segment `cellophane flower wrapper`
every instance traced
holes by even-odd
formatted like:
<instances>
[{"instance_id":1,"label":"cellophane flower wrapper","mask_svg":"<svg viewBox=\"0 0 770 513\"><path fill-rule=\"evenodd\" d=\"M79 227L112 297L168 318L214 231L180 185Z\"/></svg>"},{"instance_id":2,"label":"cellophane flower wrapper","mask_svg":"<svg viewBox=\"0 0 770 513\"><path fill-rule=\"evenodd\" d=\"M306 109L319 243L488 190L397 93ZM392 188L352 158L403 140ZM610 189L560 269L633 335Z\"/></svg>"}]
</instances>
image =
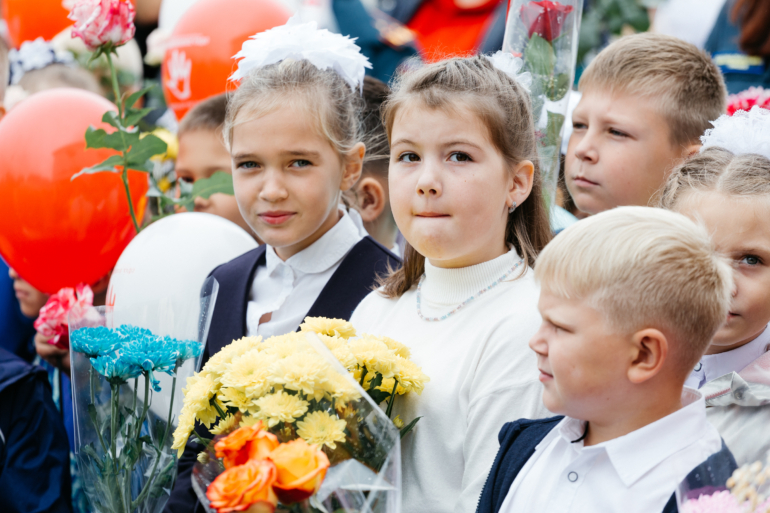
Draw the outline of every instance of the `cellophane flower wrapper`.
<instances>
[{"instance_id":1,"label":"cellophane flower wrapper","mask_svg":"<svg viewBox=\"0 0 770 513\"><path fill-rule=\"evenodd\" d=\"M689 473L688 477L680 483L676 491L678 511L682 513L770 513L770 459L759 454L756 462L744 465L732 472L724 460L717 462L704 462ZM763 458L766 462L765 466L760 462Z\"/></svg>"},{"instance_id":2,"label":"cellophane flower wrapper","mask_svg":"<svg viewBox=\"0 0 770 513\"><path fill-rule=\"evenodd\" d=\"M310 332L300 332L253 343L265 355L271 345L276 353L297 355L294 368L285 367L286 379L283 385L267 385L261 398L256 400L264 407L240 410L225 402L218 406L227 414L226 421L212 419L212 432L219 435L216 440L242 425L250 425L261 420L282 443L301 438L320 447L329 458L330 465L320 489L309 499L300 504L279 504L277 511L347 512L396 513L401 510L400 431L337 358L342 356L339 350L330 351L329 337L322 337ZM206 491L215 478L225 470L222 462L216 458L212 443L194 466L192 478L194 488L201 502L209 512L213 513ZM297 406L277 408L272 401L281 397L287 404L296 400ZM303 392L290 389L304 380L307 386ZM313 376L325 376L324 385L314 380ZM275 363L259 368L276 370ZM277 415L280 409L283 421L267 413ZM230 365L231 385L235 368ZM224 397L235 395L228 391Z\"/></svg>"},{"instance_id":3,"label":"cellophane flower wrapper","mask_svg":"<svg viewBox=\"0 0 770 513\"><path fill-rule=\"evenodd\" d=\"M69 317L72 394L75 412L75 454L84 489L93 512L109 513L158 513L164 508L176 477L178 453L171 448L172 437L183 402L182 386L200 364L218 289L217 281L210 277L204 284L200 297L169 297L135 305L95 307L85 321Z\"/></svg>"},{"instance_id":4,"label":"cellophane flower wrapper","mask_svg":"<svg viewBox=\"0 0 770 513\"><path fill-rule=\"evenodd\" d=\"M524 60L524 71L532 74L532 83L530 92L537 139L538 159L547 206L553 208L560 166L561 137L567 113L570 91L574 80L578 46L578 37L583 4L583 0L540 1L526 0L511 0L509 8L502 50Z\"/></svg>"}]
</instances>

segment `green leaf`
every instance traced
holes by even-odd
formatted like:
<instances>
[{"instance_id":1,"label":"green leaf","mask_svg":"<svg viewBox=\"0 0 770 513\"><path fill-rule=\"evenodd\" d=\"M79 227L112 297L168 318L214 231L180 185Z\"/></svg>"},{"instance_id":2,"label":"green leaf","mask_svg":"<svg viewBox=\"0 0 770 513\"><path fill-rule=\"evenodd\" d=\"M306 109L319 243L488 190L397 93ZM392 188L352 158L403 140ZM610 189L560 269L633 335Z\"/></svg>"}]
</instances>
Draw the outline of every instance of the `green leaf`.
<instances>
[{"instance_id":1,"label":"green leaf","mask_svg":"<svg viewBox=\"0 0 770 513\"><path fill-rule=\"evenodd\" d=\"M102 121L116 128L121 128L121 122L118 113L114 111L110 110L105 113L102 118Z\"/></svg>"},{"instance_id":2,"label":"green leaf","mask_svg":"<svg viewBox=\"0 0 770 513\"><path fill-rule=\"evenodd\" d=\"M167 144L159 138L151 134L147 134L136 142L127 153L127 158L128 164L131 169L140 169L135 166L141 166L145 171L147 161L153 156L165 153L167 150Z\"/></svg>"},{"instance_id":3,"label":"green leaf","mask_svg":"<svg viewBox=\"0 0 770 513\"><path fill-rule=\"evenodd\" d=\"M139 141L139 131L129 132L119 129L115 132L109 133L102 129L96 129L91 125L87 130L85 136L87 148L110 148L122 152L129 149Z\"/></svg>"},{"instance_id":4,"label":"green leaf","mask_svg":"<svg viewBox=\"0 0 770 513\"><path fill-rule=\"evenodd\" d=\"M566 95L569 89L569 75L566 73L562 73L550 78L548 81L546 92L547 98L552 101L559 101Z\"/></svg>"},{"instance_id":5,"label":"green leaf","mask_svg":"<svg viewBox=\"0 0 770 513\"><path fill-rule=\"evenodd\" d=\"M401 427L400 434L400 438L402 439L414 428L417 423L422 417L417 417L408 424L402 428Z\"/></svg>"},{"instance_id":6,"label":"green leaf","mask_svg":"<svg viewBox=\"0 0 770 513\"><path fill-rule=\"evenodd\" d=\"M124 108L127 110L132 108L136 103L139 99L155 87L155 85L153 84L142 89L134 93L127 97L124 103Z\"/></svg>"},{"instance_id":7,"label":"green leaf","mask_svg":"<svg viewBox=\"0 0 770 513\"><path fill-rule=\"evenodd\" d=\"M83 169L72 176L71 180L73 180L84 174L92 174L102 172L112 172L116 173L120 171L115 166L123 165L123 158L119 155L114 155L100 163Z\"/></svg>"},{"instance_id":8,"label":"green leaf","mask_svg":"<svg viewBox=\"0 0 770 513\"><path fill-rule=\"evenodd\" d=\"M194 208L194 199L198 197L207 199L213 194L220 193L230 195L234 195L233 183L231 174L223 171L217 171L211 177L198 180L194 183L191 191L189 195L185 195L176 202L185 208L188 212L192 212Z\"/></svg>"},{"instance_id":9,"label":"green leaf","mask_svg":"<svg viewBox=\"0 0 770 513\"><path fill-rule=\"evenodd\" d=\"M132 108L127 110L124 121L123 119L124 126L132 126L136 125L140 121L148 114L154 110L151 106L150 108L134 109Z\"/></svg>"},{"instance_id":10,"label":"green leaf","mask_svg":"<svg viewBox=\"0 0 770 513\"><path fill-rule=\"evenodd\" d=\"M555 63L555 57L552 45L547 40L534 33L526 48L524 57L530 71L533 75L540 76L550 76L553 71Z\"/></svg>"},{"instance_id":11,"label":"green leaf","mask_svg":"<svg viewBox=\"0 0 770 513\"><path fill-rule=\"evenodd\" d=\"M559 113L547 112L547 124L545 137L542 142L542 146L559 146L562 127L565 121L565 116Z\"/></svg>"},{"instance_id":12,"label":"green leaf","mask_svg":"<svg viewBox=\"0 0 770 513\"><path fill-rule=\"evenodd\" d=\"M368 394L373 400L378 405L390 397L390 393L378 390L375 389L382 385L383 378L382 374L376 372L376 376L371 380L369 387Z\"/></svg>"}]
</instances>

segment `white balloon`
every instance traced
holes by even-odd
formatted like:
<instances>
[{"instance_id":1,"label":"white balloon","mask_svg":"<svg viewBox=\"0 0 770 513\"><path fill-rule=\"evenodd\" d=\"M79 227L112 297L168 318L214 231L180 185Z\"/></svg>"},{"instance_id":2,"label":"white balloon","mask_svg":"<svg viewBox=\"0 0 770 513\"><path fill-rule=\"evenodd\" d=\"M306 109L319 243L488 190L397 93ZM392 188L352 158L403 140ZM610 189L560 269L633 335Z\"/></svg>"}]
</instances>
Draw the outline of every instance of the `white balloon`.
<instances>
[{"instance_id":1,"label":"white balloon","mask_svg":"<svg viewBox=\"0 0 770 513\"><path fill-rule=\"evenodd\" d=\"M178 213L155 222L134 238L122 253L115 267L108 287L107 304L120 308L168 297L198 297L205 279L214 268L258 246L256 240L237 225L221 217L204 213Z\"/></svg>"},{"instance_id":2,"label":"white balloon","mask_svg":"<svg viewBox=\"0 0 770 513\"><path fill-rule=\"evenodd\" d=\"M187 10L200 0L163 0L160 7L159 18L159 27L164 30L168 31L170 33Z\"/></svg>"}]
</instances>

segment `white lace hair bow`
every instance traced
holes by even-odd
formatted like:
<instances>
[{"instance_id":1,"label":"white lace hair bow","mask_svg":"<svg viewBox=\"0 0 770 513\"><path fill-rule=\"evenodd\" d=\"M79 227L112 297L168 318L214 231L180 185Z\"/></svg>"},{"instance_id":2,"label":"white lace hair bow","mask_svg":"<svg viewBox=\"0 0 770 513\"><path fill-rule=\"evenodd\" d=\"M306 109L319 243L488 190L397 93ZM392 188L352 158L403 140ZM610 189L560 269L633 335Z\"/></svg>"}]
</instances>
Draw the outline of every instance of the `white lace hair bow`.
<instances>
[{"instance_id":1,"label":"white lace hair bow","mask_svg":"<svg viewBox=\"0 0 770 513\"><path fill-rule=\"evenodd\" d=\"M238 81L247 76L251 70L290 59L299 60L307 60L320 70L333 69L354 89L362 90L365 70L372 67L368 59L361 53L360 48L354 43L355 39L332 33L325 29L319 30L316 22L301 23L297 16L293 16L286 24L251 36L242 46L241 50L232 58L239 59L237 71L230 77L230 81Z\"/></svg>"},{"instance_id":2,"label":"white lace hair bow","mask_svg":"<svg viewBox=\"0 0 770 513\"><path fill-rule=\"evenodd\" d=\"M527 72L519 73L524 64L522 59L514 56L508 52L498 51L491 55L484 55L493 65L493 66L506 74L525 89L529 93L531 92L532 78L531 73Z\"/></svg>"},{"instance_id":3,"label":"white lace hair bow","mask_svg":"<svg viewBox=\"0 0 770 513\"><path fill-rule=\"evenodd\" d=\"M721 147L737 155L744 154L758 154L770 159L770 111L756 106L750 112L738 111L733 116L723 115L716 120L712 122L713 128L706 130L705 134L700 138L702 143L701 152L710 147Z\"/></svg>"},{"instance_id":4,"label":"white lace hair bow","mask_svg":"<svg viewBox=\"0 0 770 513\"><path fill-rule=\"evenodd\" d=\"M75 61L71 53L64 51L57 51L52 44L40 37L32 41L27 41L23 42L18 50L12 48L9 52L10 74L11 85L17 85L25 73L33 70L42 69L52 64L73 64Z\"/></svg>"}]
</instances>

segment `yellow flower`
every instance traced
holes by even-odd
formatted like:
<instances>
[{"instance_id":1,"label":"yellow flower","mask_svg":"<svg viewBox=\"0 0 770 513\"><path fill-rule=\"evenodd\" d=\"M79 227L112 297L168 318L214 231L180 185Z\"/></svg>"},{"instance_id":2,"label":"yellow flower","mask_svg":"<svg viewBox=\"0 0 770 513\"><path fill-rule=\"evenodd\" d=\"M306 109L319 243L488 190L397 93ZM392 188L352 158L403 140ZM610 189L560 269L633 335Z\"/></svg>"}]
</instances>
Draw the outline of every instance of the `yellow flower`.
<instances>
[{"instance_id":1,"label":"yellow flower","mask_svg":"<svg viewBox=\"0 0 770 513\"><path fill-rule=\"evenodd\" d=\"M272 337L264 342L265 347L262 351L273 356L277 359L283 359L297 353L309 350L309 345L297 334L290 334L277 337Z\"/></svg>"},{"instance_id":2,"label":"yellow flower","mask_svg":"<svg viewBox=\"0 0 770 513\"><path fill-rule=\"evenodd\" d=\"M392 394L395 382L394 378L383 379L383 380L380 386L375 389L389 394ZM399 383L396 389L396 393L399 395L402 395L406 393L406 389Z\"/></svg>"},{"instance_id":3,"label":"yellow flower","mask_svg":"<svg viewBox=\"0 0 770 513\"><path fill-rule=\"evenodd\" d=\"M379 354L384 351L388 351L387 345L382 341L372 338L360 338L349 341L349 347L357 361L359 365L365 366L371 369Z\"/></svg>"},{"instance_id":4,"label":"yellow flower","mask_svg":"<svg viewBox=\"0 0 770 513\"><path fill-rule=\"evenodd\" d=\"M400 429L403 428L404 424L403 420L400 417L400 415L397 415L393 420L394 425L398 428Z\"/></svg>"},{"instance_id":5,"label":"yellow flower","mask_svg":"<svg viewBox=\"0 0 770 513\"><path fill-rule=\"evenodd\" d=\"M160 161L168 159L175 160L178 153L179 144L176 135L164 128L157 128L150 133L162 140L168 145L165 153L153 156L152 160L156 160ZM143 137L146 134L142 134Z\"/></svg>"},{"instance_id":6,"label":"yellow flower","mask_svg":"<svg viewBox=\"0 0 770 513\"><path fill-rule=\"evenodd\" d=\"M209 359L200 374L209 375L218 382L226 371L226 366L235 358L243 354L252 349L258 348L261 343L261 337L244 337L234 341L223 348Z\"/></svg>"},{"instance_id":7,"label":"yellow flower","mask_svg":"<svg viewBox=\"0 0 770 513\"><path fill-rule=\"evenodd\" d=\"M232 428L237 422L239 415L229 415L228 417L219 421L216 426L211 429L210 432L215 435L220 435Z\"/></svg>"},{"instance_id":8,"label":"yellow flower","mask_svg":"<svg viewBox=\"0 0 770 513\"><path fill-rule=\"evenodd\" d=\"M324 394L324 385L328 378L330 366L321 356L314 352L303 352L293 354L274 363L271 369L272 373L272 380L287 389L303 392L306 396L320 400Z\"/></svg>"},{"instance_id":9,"label":"yellow flower","mask_svg":"<svg viewBox=\"0 0 770 513\"><path fill-rule=\"evenodd\" d=\"M430 379L427 375L423 373L420 367L410 360L399 357L397 357L398 374L396 376L400 385L404 387L405 393L413 391L420 395L423 390L426 383L430 381Z\"/></svg>"},{"instance_id":10,"label":"yellow flower","mask_svg":"<svg viewBox=\"0 0 770 513\"><path fill-rule=\"evenodd\" d=\"M338 337L334 337L323 335L319 335L320 339L333 355L346 369L351 370L357 365L357 361L349 347L346 340Z\"/></svg>"},{"instance_id":11,"label":"yellow flower","mask_svg":"<svg viewBox=\"0 0 770 513\"><path fill-rule=\"evenodd\" d=\"M210 407L210 399L217 393L219 386L217 382L209 375L204 375L197 373L187 379L186 386L183 390L184 396L184 407L189 408L193 415L197 415L199 411L205 410Z\"/></svg>"},{"instance_id":12,"label":"yellow flower","mask_svg":"<svg viewBox=\"0 0 770 513\"><path fill-rule=\"evenodd\" d=\"M227 364L226 371L221 379L222 386L236 388L250 397L261 396L270 391L270 386L269 379L271 375L270 370L270 366L275 362L276 358L272 355L252 349L240 356L235 358L231 363Z\"/></svg>"},{"instance_id":13,"label":"yellow flower","mask_svg":"<svg viewBox=\"0 0 770 513\"><path fill-rule=\"evenodd\" d=\"M371 361L367 364L367 368L383 375L383 379L388 379L393 378L398 371L398 367L399 359L405 362L405 359L401 359L388 349L375 352L372 356Z\"/></svg>"},{"instance_id":14,"label":"yellow flower","mask_svg":"<svg viewBox=\"0 0 770 513\"><path fill-rule=\"evenodd\" d=\"M272 427L281 422L293 423L298 418L305 414L308 409L308 403L296 395L292 395L282 391L262 397L256 400L255 403L259 408L258 416L267 421L268 427Z\"/></svg>"},{"instance_id":15,"label":"yellow flower","mask_svg":"<svg viewBox=\"0 0 770 513\"><path fill-rule=\"evenodd\" d=\"M252 426L256 424L261 421L261 419L255 416L243 416L240 425L240 427L248 426Z\"/></svg>"},{"instance_id":16,"label":"yellow flower","mask_svg":"<svg viewBox=\"0 0 770 513\"><path fill-rule=\"evenodd\" d=\"M359 399L360 395L356 387L351 384L347 378L347 377L335 372L330 372L329 377L325 385L325 389L329 397L334 399L339 403L345 404Z\"/></svg>"},{"instance_id":17,"label":"yellow flower","mask_svg":"<svg viewBox=\"0 0 770 513\"><path fill-rule=\"evenodd\" d=\"M411 355L409 348L403 344L395 340L388 337L382 336L378 336L373 338L375 338L385 343L389 350L393 352L398 356L408 359Z\"/></svg>"},{"instance_id":18,"label":"yellow flower","mask_svg":"<svg viewBox=\"0 0 770 513\"><path fill-rule=\"evenodd\" d=\"M332 319L321 317L306 317L300 328L302 332L313 332L320 335L337 336L348 339L356 335L355 329L350 322L340 319Z\"/></svg>"},{"instance_id":19,"label":"yellow flower","mask_svg":"<svg viewBox=\"0 0 770 513\"><path fill-rule=\"evenodd\" d=\"M195 420L195 414L184 406L178 418L178 425L174 432L172 448L178 450L178 459L182 456L187 441L194 428Z\"/></svg>"},{"instance_id":20,"label":"yellow flower","mask_svg":"<svg viewBox=\"0 0 770 513\"><path fill-rule=\"evenodd\" d=\"M344 442L346 422L323 411L317 411L307 415L303 420L296 423L298 435L310 444L321 445L326 445L332 449L336 448L336 442Z\"/></svg>"},{"instance_id":21,"label":"yellow flower","mask_svg":"<svg viewBox=\"0 0 770 513\"><path fill-rule=\"evenodd\" d=\"M256 409L255 403L252 398L240 389L232 387L223 387L218 394L218 399L222 401L227 406L237 408L242 412L247 413L254 413Z\"/></svg>"}]
</instances>

